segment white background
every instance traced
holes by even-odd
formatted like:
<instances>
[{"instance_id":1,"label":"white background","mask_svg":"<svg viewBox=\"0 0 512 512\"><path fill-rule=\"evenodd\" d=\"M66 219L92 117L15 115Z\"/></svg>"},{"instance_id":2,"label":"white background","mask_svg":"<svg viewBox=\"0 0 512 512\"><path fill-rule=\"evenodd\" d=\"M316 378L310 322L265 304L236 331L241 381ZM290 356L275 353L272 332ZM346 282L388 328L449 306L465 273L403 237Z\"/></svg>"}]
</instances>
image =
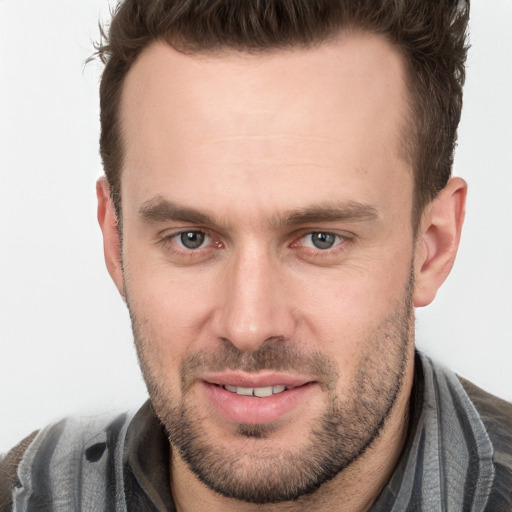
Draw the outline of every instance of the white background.
<instances>
[{"instance_id":1,"label":"white background","mask_svg":"<svg viewBox=\"0 0 512 512\"><path fill-rule=\"evenodd\" d=\"M97 19L108 17L107 0L0 0L0 453L33 430L68 414L135 408L147 396L136 362L127 312L104 267L100 232L95 220L95 181L102 171L97 146L99 128L97 88L101 67L96 63L82 66L92 50L91 40L98 37ZM474 0L472 7L471 41L465 102L454 172L469 181L468 213L462 245L455 268L433 305L418 312L417 335L419 347L488 390L512 401L512 0Z\"/></svg>"}]
</instances>

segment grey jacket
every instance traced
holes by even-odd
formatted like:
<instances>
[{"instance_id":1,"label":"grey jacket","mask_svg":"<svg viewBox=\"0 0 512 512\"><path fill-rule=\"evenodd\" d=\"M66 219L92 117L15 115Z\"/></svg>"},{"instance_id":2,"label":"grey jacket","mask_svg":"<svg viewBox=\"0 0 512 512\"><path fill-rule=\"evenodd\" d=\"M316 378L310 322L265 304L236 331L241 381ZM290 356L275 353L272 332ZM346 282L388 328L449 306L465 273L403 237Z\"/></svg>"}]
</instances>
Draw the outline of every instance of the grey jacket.
<instances>
[{"instance_id":1,"label":"grey jacket","mask_svg":"<svg viewBox=\"0 0 512 512\"><path fill-rule=\"evenodd\" d=\"M399 462L392 477L372 507L371 512L386 511L479 511L503 512L512 511L512 405L484 392L472 384L456 377L453 373L435 364L424 355L417 354L414 386L412 395L409 434ZM0 464L0 500L4 500L1 511L8 510L36 512L85 510L90 511L175 511L169 485L169 445L166 435L149 402L134 414L124 414L108 419L66 419L33 434L7 455Z\"/></svg>"}]
</instances>

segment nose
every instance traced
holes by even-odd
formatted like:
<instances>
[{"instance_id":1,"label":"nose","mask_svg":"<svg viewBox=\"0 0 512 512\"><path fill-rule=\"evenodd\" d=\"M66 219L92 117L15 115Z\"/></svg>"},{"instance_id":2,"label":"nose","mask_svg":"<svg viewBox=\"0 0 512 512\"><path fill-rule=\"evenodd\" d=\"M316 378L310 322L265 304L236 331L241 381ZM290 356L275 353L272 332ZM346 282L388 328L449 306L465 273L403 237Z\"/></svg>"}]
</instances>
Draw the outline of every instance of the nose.
<instances>
[{"instance_id":1,"label":"nose","mask_svg":"<svg viewBox=\"0 0 512 512\"><path fill-rule=\"evenodd\" d=\"M251 352L256 350L264 343L269 340L278 338L289 339L293 337L295 326L294 314L290 299L286 293L285 277L278 261L273 261L265 251L254 249L235 255L225 271L222 287L219 291L223 296L216 314L215 328L217 337L228 341L242 351Z\"/></svg>"}]
</instances>

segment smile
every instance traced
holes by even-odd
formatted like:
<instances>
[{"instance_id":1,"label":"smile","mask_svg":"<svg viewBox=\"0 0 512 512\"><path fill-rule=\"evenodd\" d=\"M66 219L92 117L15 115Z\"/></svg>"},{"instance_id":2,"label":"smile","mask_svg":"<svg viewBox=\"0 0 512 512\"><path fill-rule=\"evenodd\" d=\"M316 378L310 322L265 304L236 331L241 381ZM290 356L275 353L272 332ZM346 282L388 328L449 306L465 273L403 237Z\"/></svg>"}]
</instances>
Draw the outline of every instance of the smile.
<instances>
[{"instance_id":1,"label":"smile","mask_svg":"<svg viewBox=\"0 0 512 512\"><path fill-rule=\"evenodd\" d=\"M288 376L279 378L275 376L255 378L225 376L202 381L202 386L207 402L216 413L232 424L265 424L289 417L295 410L298 415L312 394L318 392L319 387L316 382ZM273 382L269 382L272 378Z\"/></svg>"},{"instance_id":2,"label":"smile","mask_svg":"<svg viewBox=\"0 0 512 512\"><path fill-rule=\"evenodd\" d=\"M287 390L292 389L296 386L274 385L275 386L256 387L243 387L237 386L226 385L221 386L226 390L238 395L247 396L252 396L261 398L268 397L272 395L281 393Z\"/></svg>"}]
</instances>

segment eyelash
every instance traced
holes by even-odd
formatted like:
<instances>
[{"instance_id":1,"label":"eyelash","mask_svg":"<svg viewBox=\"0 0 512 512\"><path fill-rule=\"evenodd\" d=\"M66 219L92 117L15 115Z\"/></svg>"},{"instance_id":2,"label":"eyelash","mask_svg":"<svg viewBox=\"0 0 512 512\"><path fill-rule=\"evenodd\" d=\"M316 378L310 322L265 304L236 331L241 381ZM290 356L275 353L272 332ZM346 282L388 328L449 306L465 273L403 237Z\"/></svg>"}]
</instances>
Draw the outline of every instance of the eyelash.
<instances>
[{"instance_id":1,"label":"eyelash","mask_svg":"<svg viewBox=\"0 0 512 512\"><path fill-rule=\"evenodd\" d=\"M177 254L190 256L199 255L204 251L209 249L209 245L213 242L216 250L224 247L224 243L204 229L187 229L165 235L160 238L159 243ZM351 236L344 234L342 235L329 231L316 230L314 231L301 232L300 236L294 238L294 241L287 246L292 248L303 247L311 256L318 257L332 255L343 248L351 240ZM333 246L323 249L307 246L300 242L306 237L315 235L316 234L327 235L335 237L335 242ZM205 237L205 241L212 240L205 246L201 245L199 248L188 248L183 246L183 244L177 241L183 235L188 233L203 234Z\"/></svg>"},{"instance_id":2,"label":"eyelash","mask_svg":"<svg viewBox=\"0 0 512 512\"><path fill-rule=\"evenodd\" d=\"M326 231L312 231L302 235L297 241L301 241L307 237L311 237L314 235L321 235L334 237L334 241L332 246L322 249L318 247L307 246L302 242L301 246L307 249L311 249L312 251L321 253L330 251L330 252L334 251L336 247L344 243L347 239L347 237L332 232ZM294 246L297 242L293 242L290 246ZM313 241L311 239L311 245L314 245Z\"/></svg>"},{"instance_id":3,"label":"eyelash","mask_svg":"<svg viewBox=\"0 0 512 512\"><path fill-rule=\"evenodd\" d=\"M181 245L182 246L174 247L180 243L175 241L180 237L185 234L192 233L201 234L205 235L205 239L209 239L213 241L217 249L223 248L224 244L206 231L202 229L188 229L176 232L162 236L158 242L168 248L170 247L174 252L182 254L187 254L191 256L207 248L202 246L195 249L187 248Z\"/></svg>"}]
</instances>

